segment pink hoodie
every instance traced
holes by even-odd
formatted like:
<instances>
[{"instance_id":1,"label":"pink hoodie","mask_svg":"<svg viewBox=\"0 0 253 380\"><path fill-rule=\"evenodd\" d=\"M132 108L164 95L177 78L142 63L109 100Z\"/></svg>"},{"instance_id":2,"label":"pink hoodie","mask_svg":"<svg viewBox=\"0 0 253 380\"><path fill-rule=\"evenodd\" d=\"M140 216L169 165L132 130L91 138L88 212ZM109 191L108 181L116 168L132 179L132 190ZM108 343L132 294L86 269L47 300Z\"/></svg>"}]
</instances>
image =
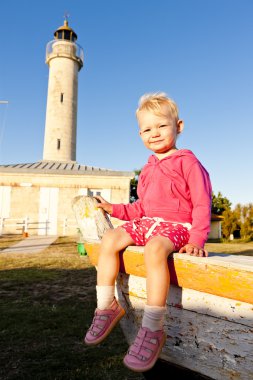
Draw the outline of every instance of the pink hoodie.
<instances>
[{"instance_id":1,"label":"pink hoodie","mask_svg":"<svg viewBox=\"0 0 253 380\"><path fill-rule=\"evenodd\" d=\"M181 149L160 160L154 155L150 156L148 162L143 168L139 177L137 192L139 199L135 202L131 204L113 204L113 209L112 216L124 220L132 220L132 219L145 216L150 217L159 217L169 221L185 223L191 223L190 235L189 242L197 245L203 248L210 230L211 212L212 189L208 173L193 153L189 150L185 149Z\"/></svg>"}]
</instances>

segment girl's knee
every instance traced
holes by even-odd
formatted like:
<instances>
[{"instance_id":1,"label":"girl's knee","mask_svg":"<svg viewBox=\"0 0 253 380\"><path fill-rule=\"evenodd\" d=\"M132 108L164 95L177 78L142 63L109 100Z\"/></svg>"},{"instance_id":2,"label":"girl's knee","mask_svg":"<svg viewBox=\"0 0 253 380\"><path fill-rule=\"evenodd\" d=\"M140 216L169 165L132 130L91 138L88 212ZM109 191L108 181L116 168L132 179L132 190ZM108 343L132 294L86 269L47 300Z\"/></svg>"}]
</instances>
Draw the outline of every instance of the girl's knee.
<instances>
[{"instance_id":1,"label":"girl's knee","mask_svg":"<svg viewBox=\"0 0 253 380\"><path fill-rule=\"evenodd\" d=\"M117 236L116 229L108 229L104 234L102 238L102 245L115 244L113 243L117 240Z\"/></svg>"},{"instance_id":2,"label":"girl's knee","mask_svg":"<svg viewBox=\"0 0 253 380\"><path fill-rule=\"evenodd\" d=\"M146 263L147 262L158 262L167 260L168 256L173 252L174 248L173 243L168 239L163 237L157 236L150 240L149 240L144 249L144 254Z\"/></svg>"},{"instance_id":3,"label":"girl's knee","mask_svg":"<svg viewBox=\"0 0 253 380\"><path fill-rule=\"evenodd\" d=\"M114 228L116 229L111 229L107 230L103 236L102 241L102 247L106 247L116 251L119 250L126 248L131 242L131 240L127 233L122 229L118 228Z\"/></svg>"}]
</instances>

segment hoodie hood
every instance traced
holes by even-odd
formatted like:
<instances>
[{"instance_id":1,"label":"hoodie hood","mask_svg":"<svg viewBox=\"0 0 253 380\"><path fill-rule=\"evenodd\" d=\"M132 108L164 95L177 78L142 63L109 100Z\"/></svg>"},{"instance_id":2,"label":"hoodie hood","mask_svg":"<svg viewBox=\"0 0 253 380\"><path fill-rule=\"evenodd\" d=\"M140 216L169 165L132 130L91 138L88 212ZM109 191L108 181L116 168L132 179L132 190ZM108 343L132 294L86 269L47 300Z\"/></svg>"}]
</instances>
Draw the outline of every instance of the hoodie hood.
<instances>
[{"instance_id":1,"label":"hoodie hood","mask_svg":"<svg viewBox=\"0 0 253 380\"><path fill-rule=\"evenodd\" d=\"M193 163L198 161L197 157L194 154L191 150L185 149L180 149L169 155L160 160L154 155L151 155L148 160L148 164L154 164L158 162L161 162L169 160L176 160L184 156L188 156L188 159Z\"/></svg>"},{"instance_id":2,"label":"hoodie hood","mask_svg":"<svg viewBox=\"0 0 253 380\"><path fill-rule=\"evenodd\" d=\"M146 179L150 178L150 174L152 176L154 172L161 172L166 178L170 178L178 184L185 182L186 177L187 178L192 166L197 163L202 166L197 158L191 150L186 149L182 149L176 151L170 155L167 156L160 160L154 155L150 156L147 163L143 168L142 173L140 180L146 178Z\"/></svg>"}]
</instances>

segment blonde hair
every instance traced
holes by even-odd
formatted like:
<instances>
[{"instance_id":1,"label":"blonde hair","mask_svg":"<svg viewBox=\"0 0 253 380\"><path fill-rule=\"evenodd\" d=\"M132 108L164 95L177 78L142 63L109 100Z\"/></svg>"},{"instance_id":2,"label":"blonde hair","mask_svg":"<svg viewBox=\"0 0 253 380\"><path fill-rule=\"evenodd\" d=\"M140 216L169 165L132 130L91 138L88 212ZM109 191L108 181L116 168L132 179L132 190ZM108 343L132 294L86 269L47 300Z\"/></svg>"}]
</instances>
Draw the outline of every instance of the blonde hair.
<instances>
[{"instance_id":1,"label":"blonde hair","mask_svg":"<svg viewBox=\"0 0 253 380\"><path fill-rule=\"evenodd\" d=\"M154 93L148 93L143 95L139 100L138 109L137 107L136 114L137 118L139 112L144 110L152 112L157 115L160 116L160 115L164 115L162 111L161 112L161 108L163 105L168 106L168 108L169 112L173 118L177 121L179 120L179 112L178 108L176 104L172 99L168 97L166 93L160 92L158 92Z\"/></svg>"}]
</instances>

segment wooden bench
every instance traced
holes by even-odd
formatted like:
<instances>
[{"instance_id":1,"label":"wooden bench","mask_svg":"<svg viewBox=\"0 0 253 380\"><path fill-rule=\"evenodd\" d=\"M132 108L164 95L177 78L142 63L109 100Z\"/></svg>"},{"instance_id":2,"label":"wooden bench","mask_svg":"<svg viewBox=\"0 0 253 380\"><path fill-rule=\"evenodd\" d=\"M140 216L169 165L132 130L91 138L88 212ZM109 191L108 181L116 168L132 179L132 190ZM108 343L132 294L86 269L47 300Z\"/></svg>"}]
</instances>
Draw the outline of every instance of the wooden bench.
<instances>
[{"instance_id":1,"label":"wooden bench","mask_svg":"<svg viewBox=\"0 0 253 380\"><path fill-rule=\"evenodd\" d=\"M253 257L235 255L210 253L208 258L202 258L176 253L167 260L171 278L171 286L167 301L167 309L165 325L167 340L161 355L162 359L217 380L253 380ZM120 256L120 271L117 281L116 289L120 301L126 310L126 315L121 321L121 325L129 344L133 341L140 325L146 300L145 271L143 247L128 247ZM100 248L100 241L85 241L85 247L92 264L96 267Z\"/></svg>"}]
</instances>

